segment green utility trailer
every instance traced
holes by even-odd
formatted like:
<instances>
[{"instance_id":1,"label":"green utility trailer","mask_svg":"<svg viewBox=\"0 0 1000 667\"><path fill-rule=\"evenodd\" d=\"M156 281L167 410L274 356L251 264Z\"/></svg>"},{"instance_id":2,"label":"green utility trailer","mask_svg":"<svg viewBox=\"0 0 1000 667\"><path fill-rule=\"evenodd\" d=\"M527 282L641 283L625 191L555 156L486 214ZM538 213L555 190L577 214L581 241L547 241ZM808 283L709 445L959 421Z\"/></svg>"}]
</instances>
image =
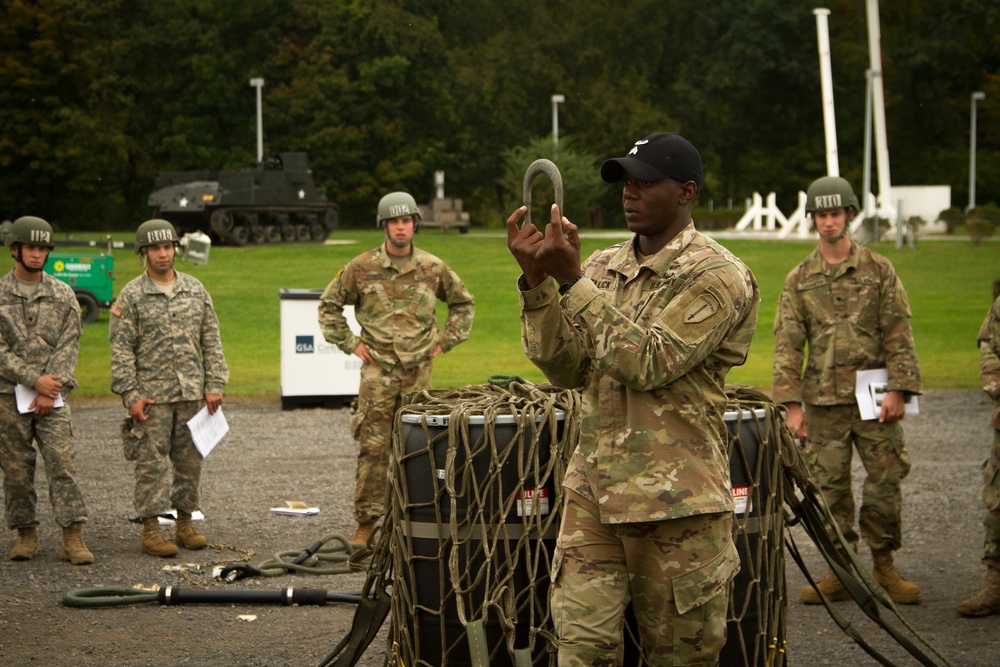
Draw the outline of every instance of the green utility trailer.
<instances>
[{"instance_id":1,"label":"green utility trailer","mask_svg":"<svg viewBox=\"0 0 1000 667\"><path fill-rule=\"evenodd\" d=\"M73 290L80 305L82 323L87 324L97 320L102 307L110 307L114 297L113 288L114 258L111 254L90 255L52 252L44 269L50 274L69 285Z\"/></svg>"}]
</instances>

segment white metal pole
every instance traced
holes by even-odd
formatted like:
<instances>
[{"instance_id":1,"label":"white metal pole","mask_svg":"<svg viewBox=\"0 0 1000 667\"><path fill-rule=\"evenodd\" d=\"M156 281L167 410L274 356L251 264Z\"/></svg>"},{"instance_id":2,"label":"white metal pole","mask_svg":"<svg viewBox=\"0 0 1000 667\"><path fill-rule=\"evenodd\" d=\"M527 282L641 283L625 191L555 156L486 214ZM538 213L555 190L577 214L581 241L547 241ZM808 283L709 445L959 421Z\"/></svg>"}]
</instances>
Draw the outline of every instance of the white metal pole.
<instances>
[{"instance_id":1,"label":"white metal pole","mask_svg":"<svg viewBox=\"0 0 1000 667\"><path fill-rule=\"evenodd\" d=\"M439 200L443 199L444 197L445 172L442 170L437 170L434 172L435 194L435 198Z\"/></svg>"},{"instance_id":2,"label":"white metal pole","mask_svg":"<svg viewBox=\"0 0 1000 667\"><path fill-rule=\"evenodd\" d=\"M824 8L818 8L813 10L816 20L821 81L821 86L826 148L827 176L839 176L839 164L832 80L828 26L828 17L831 10Z\"/></svg>"},{"instance_id":3,"label":"white metal pole","mask_svg":"<svg viewBox=\"0 0 1000 667\"><path fill-rule=\"evenodd\" d=\"M970 161L969 202L967 210L972 211L976 205L976 160L977 128L977 102L981 100L985 99L985 93L981 91L974 91L971 96L970 133Z\"/></svg>"},{"instance_id":4,"label":"white metal pole","mask_svg":"<svg viewBox=\"0 0 1000 667\"><path fill-rule=\"evenodd\" d=\"M262 89L264 82L264 78L251 78L250 85L256 88L256 102L257 124L257 162L260 163L263 161L263 141L262 118Z\"/></svg>"},{"instance_id":5,"label":"white metal pole","mask_svg":"<svg viewBox=\"0 0 1000 667\"><path fill-rule=\"evenodd\" d=\"M873 115L879 191L878 199L880 207L885 209L885 215L890 221L894 219L891 192L891 183L886 123L882 67L880 48L880 28L878 0L866 0L870 58L870 67L872 74Z\"/></svg>"},{"instance_id":6,"label":"white metal pole","mask_svg":"<svg viewBox=\"0 0 1000 667\"><path fill-rule=\"evenodd\" d=\"M558 147L558 104L565 101L564 95L558 94L554 94L551 96L552 108L552 120L553 134L554 152Z\"/></svg>"},{"instance_id":7,"label":"white metal pole","mask_svg":"<svg viewBox=\"0 0 1000 667\"><path fill-rule=\"evenodd\" d=\"M869 194L871 190L871 156L872 134L872 94L873 74L871 69L866 69L866 80L864 143L863 178L862 192L863 200L863 218L873 217L874 211L870 210Z\"/></svg>"}]
</instances>

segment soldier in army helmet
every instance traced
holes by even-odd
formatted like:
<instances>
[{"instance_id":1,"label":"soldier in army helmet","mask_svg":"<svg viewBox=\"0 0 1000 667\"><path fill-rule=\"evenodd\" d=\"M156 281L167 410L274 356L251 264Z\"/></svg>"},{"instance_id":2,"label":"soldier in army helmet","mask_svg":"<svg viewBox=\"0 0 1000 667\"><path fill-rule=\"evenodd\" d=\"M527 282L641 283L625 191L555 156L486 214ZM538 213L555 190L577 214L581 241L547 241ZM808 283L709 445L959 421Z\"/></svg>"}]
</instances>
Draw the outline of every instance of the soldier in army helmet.
<instances>
[{"instance_id":1,"label":"soldier in army helmet","mask_svg":"<svg viewBox=\"0 0 1000 667\"><path fill-rule=\"evenodd\" d=\"M409 193L396 191L382 197L378 205L377 226L385 228L388 243L400 251L400 254L406 254L418 229L422 217L419 208L414 199Z\"/></svg>"},{"instance_id":2,"label":"soldier in army helmet","mask_svg":"<svg viewBox=\"0 0 1000 667\"><path fill-rule=\"evenodd\" d=\"M53 246L52 228L45 220L31 215L17 219L11 226L5 241L15 262L13 269L0 279L0 349L0 462L4 477L6 517L9 528L18 530L18 540L10 554L11 560L31 560L38 552L35 480L36 448L43 458L55 518L63 533L61 558L75 564L91 564L95 559L82 540L82 524L88 519L85 501L75 478L75 447L72 441L70 391L78 386L73 376L78 358L81 324L79 306L71 288L42 271Z\"/></svg>"},{"instance_id":3,"label":"soldier in army helmet","mask_svg":"<svg viewBox=\"0 0 1000 667\"><path fill-rule=\"evenodd\" d=\"M404 394L431 388L432 359L466 340L471 332L476 302L459 277L440 258L414 247L413 240L421 215L413 196L405 192L392 192L381 198L377 210L377 225L385 228L386 240L378 247L357 256L338 272L321 296L318 321L326 341L362 361L358 400L350 418L353 436L359 441L353 514L359 526L349 542L356 546L366 543L385 508L386 482L393 418ZM447 304L448 314L444 329L438 329L434 303L439 300ZM354 335L344 315L344 306L352 306L361 335Z\"/></svg>"},{"instance_id":4,"label":"soldier in army helmet","mask_svg":"<svg viewBox=\"0 0 1000 667\"><path fill-rule=\"evenodd\" d=\"M821 240L826 243L835 244L847 236L850 225L861 208L849 182L842 177L826 176L816 180L807 188L806 213L811 216ZM839 214L840 210L844 212L843 221Z\"/></svg>"},{"instance_id":5,"label":"soldier in army helmet","mask_svg":"<svg viewBox=\"0 0 1000 667\"><path fill-rule=\"evenodd\" d=\"M135 464L134 506L143 524L140 548L143 553L159 557L175 556L179 546L189 549L205 548L208 541L191 520L200 503L199 491L203 458L193 441L187 422L205 407L212 416L220 409L229 373L222 346L219 323L211 297L200 281L173 268L179 239L172 224L164 220L148 220L138 227L135 246L146 270L122 289L112 307L109 333L111 344L111 390L121 397L128 414L122 426L125 458ZM169 513L176 515L174 542L165 539L157 519Z\"/></svg>"},{"instance_id":6,"label":"soldier in army helmet","mask_svg":"<svg viewBox=\"0 0 1000 667\"><path fill-rule=\"evenodd\" d=\"M734 507L726 458L725 379L730 367L744 363L756 326L760 294L752 272L727 250L696 230L691 215L703 179L702 162L696 147L676 133L658 133L638 139L624 157L608 159L600 168L603 181L622 184L623 217L633 237L596 253L581 264L578 228L554 205L544 235L531 224L518 225L527 207L517 208L507 220L508 247L523 271L518 280L524 350L553 384L583 392L579 442L563 478L564 504L556 548L551 610L558 636L558 664L604 665L621 664L623 616L630 599L636 612L643 653L648 664L717 665L724 644L729 585L740 567L732 532Z\"/></svg>"},{"instance_id":7,"label":"soldier in army helmet","mask_svg":"<svg viewBox=\"0 0 1000 667\"><path fill-rule=\"evenodd\" d=\"M905 288L888 259L852 240L846 230L860 206L849 183L838 176L815 179L807 191L807 211L812 215L820 240L816 249L786 277L775 318L776 349L772 388L773 400L787 406L787 427L805 443L803 453L847 542L839 548L856 551L859 541L851 479L852 452L856 449L868 473L860 510L860 536L872 551L873 575L896 603L915 604L921 600L921 590L897 570L892 554L902 546L902 481L911 470L901 423L909 397L921 393L921 380L911 324L911 313ZM862 420L855 393L855 378L859 370L887 369L888 382L877 420ZM814 586L803 587L799 596L806 604L820 604L820 593L830 600L845 600L851 597L832 571Z\"/></svg>"},{"instance_id":8,"label":"soldier in army helmet","mask_svg":"<svg viewBox=\"0 0 1000 667\"><path fill-rule=\"evenodd\" d=\"M43 219L35 216L24 216L17 219L11 226L5 238L5 245L11 249L11 255L24 271L34 274L41 273L48 255L54 248L53 241L53 231L51 225ZM37 262L31 262L30 266L24 262L22 249L26 246L45 249L44 258L40 266Z\"/></svg>"}]
</instances>

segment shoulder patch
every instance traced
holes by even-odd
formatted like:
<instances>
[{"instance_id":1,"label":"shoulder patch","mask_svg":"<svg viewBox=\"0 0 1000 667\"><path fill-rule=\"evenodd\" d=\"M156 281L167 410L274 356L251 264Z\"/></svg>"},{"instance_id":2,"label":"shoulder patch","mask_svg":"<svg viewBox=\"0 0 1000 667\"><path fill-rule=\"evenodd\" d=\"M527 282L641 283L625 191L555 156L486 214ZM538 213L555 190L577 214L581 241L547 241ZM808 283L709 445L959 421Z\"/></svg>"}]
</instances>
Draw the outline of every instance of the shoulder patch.
<instances>
[{"instance_id":1,"label":"shoulder patch","mask_svg":"<svg viewBox=\"0 0 1000 667\"><path fill-rule=\"evenodd\" d=\"M110 310L111 314L117 317L121 317L122 309L120 305L116 302L111 304Z\"/></svg>"},{"instance_id":2,"label":"shoulder patch","mask_svg":"<svg viewBox=\"0 0 1000 667\"><path fill-rule=\"evenodd\" d=\"M701 322L707 319L716 313L720 306L719 302L714 295L706 292L692 301L687 310L684 319L684 324L691 324Z\"/></svg>"}]
</instances>

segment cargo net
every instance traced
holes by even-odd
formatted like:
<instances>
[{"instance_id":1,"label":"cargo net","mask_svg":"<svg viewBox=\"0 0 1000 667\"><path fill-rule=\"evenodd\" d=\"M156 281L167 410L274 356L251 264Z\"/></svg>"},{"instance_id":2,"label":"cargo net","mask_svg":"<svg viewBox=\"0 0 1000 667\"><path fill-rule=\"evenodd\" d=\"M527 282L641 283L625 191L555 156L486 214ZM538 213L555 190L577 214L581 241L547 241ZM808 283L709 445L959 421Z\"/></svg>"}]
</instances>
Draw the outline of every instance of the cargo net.
<instances>
[{"instance_id":1,"label":"cargo net","mask_svg":"<svg viewBox=\"0 0 1000 667\"><path fill-rule=\"evenodd\" d=\"M731 481L736 509L734 516L734 537L741 561L741 568L733 583L727 620L727 638L719 660L721 665L782 666L786 664L785 642L787 611L783 542L785 521L783 510L785 495L785 473L794 467L800 475L808 475L796 447L788 447L783 415L767 394L749 386L728 384L726 423L730 435L728 448Z\"/></svg>"},{"instance_id":2,"label":"cargo net","mask_svg":"<svg viewBox=\"0 0 1000 667\"><path fill-rule=\"evenodd\" d=\"M555 665L555 638L548 606L549 576L562 499L561 479L578 438L579 396L574 392L514 381L506 387L480 385L445 391L433 390L411 395L395 418L387 511L376 546L392 588L387 664L432 667L479 664L500 665ZM721 665L784 665L785 603L781 466L788 463L781 454L781 417L768 396L750 387L730 387L727 415L731 469L738 506L734 531L742 563L730 605L727 642ZM625 665L646 665L633 624L626 622Z\"/></svg>"},{"instance_id":3,"label":"cargo net","mask_svg":"<svg viewBox=\"0 0 1000 667\"><path fill-rule=\"evenodd\" d=\"M389 539L392 571L390 664L410 667L478 664L501 665L524 664L551 664L554 639L548 603L549 577L562 497L560 482L578 438L579 394L549 386L512 382L505 387L489 384L444 391L425 391L409 396L395 417L386 519L381 540Z\"/></svg>"}]
</instances>

